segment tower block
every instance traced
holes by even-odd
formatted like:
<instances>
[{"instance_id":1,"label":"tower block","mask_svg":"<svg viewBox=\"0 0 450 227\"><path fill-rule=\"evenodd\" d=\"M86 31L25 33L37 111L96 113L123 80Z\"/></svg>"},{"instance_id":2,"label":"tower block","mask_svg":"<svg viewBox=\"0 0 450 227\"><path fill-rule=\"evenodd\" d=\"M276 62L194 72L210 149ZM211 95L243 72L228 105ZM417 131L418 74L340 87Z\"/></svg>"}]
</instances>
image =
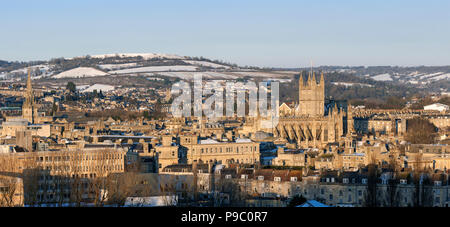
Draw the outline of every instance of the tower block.
<instances>
[{"instance_id":1,"label":"tower block","mask_svg":"<svg viewBox=\"0 0 450 227\"><path fill-rule=\"evenodd\" d=\"M318 84L315 77L315 73L308 73L308 79L305 84L305 82L303 79L303 75L300 76L299 83L299 97L300 113L301 115L318 116L324 116L325 112L325 86L323 73L321 73L321 78Z\"/></svg>"}]
</instances>

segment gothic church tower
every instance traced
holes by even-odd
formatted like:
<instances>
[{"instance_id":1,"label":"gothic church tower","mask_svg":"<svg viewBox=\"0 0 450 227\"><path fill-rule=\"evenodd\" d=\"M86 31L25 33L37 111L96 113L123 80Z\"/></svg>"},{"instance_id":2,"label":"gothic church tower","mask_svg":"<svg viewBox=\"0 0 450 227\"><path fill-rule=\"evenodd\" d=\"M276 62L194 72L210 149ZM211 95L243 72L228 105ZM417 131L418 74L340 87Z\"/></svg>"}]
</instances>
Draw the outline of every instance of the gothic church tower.
<instances>
[{"instance_id":1,"label":"gothic church tower","mask_svg":"<svg viewBox=\"0 0 450 227\"><path fill-rule=\"evenodd\" d=\"M28 120L30 123L34 124L34 120L36 113L36 109L34 105L34 97L32 88L31 77L31 71L32 70L28 69L28 73L27 86L25 94L25 101L22 107L22 116L23 118Z\"/></svg>"},{"instance_id":2,"label":"gothic church tower","mask_svg":"<svg viewBox=\"0 0 450 227\"><path fill-rule=\"evenodd\" d=\"M303 75L300 76L299 81L299 99L300 115L319 116L324 116L325 112L324 110L325 108L325 89L324 76L322 71L321 76L319 83L316 82L315 73L309 73L306 83L303 81Z\"/></svg>"}]
</instances>

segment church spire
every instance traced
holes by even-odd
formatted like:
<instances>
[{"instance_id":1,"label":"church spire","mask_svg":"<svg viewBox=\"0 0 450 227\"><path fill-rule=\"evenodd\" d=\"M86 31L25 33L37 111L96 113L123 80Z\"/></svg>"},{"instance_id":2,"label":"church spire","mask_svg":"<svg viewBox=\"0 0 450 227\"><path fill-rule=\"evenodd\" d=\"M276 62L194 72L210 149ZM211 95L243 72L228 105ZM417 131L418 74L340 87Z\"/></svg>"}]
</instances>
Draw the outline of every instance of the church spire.
<instances>
[{"instance_id":1,"label":"church spire","mask_svg":"<svg viewBox=\"0 0 450 227\"><path fill-rule=\"evenodd\" d=\"M33 93L32 89L31 74L31 70L29 66L28 71L28 76L26 85L25 98L25 105L27 106L31 106L33 101Z\"/></svg>"},{"instance_id":2,"label":"church spire","mask_svg":"<svg viewBox=\"0 0 450 227\"><path fill-rule=\"evenodd\" d=\"M31 69L29 66L28 71L28 75L26 89L25 94L24 92L25 101L22 107L22 114L23 118L28 120L29 122L33 124L34 122L34 117L35 113L34 113L36 109L34 107L34 99L32 87L31 78Z\"/></svg>"},{"instance_id":3,"label":"church spire","mask_svg":"<svg viewBox=\"0 0 450 227\"><path fill-rule=\"evenodd\" d=\"M310 88L312 85L312 72L309 72L308 76L308 80L307 83Z\"/></svg>"},{"instance_id":4,"label":"church spire","mask_svg":"<svg viewBox=\"0 0 450 227\"><path fill-rule=\"evenodd\" d=\"M314 85L318 85L317 84L315 76L315 72L313 72L312 78L312 82L310 82Z\"/></svg>"},{"instance_id":5,"label":"church spire","mask_svg":"<svg viewBox=\"0 0 450 227\"><path fill-rule=\"evenodd\" d=\"M32 92L32 88L31 77L31 70L32 69L28 68L28 72L27 85L27 91L28 93Z\"/></svg>"}]
</instances>

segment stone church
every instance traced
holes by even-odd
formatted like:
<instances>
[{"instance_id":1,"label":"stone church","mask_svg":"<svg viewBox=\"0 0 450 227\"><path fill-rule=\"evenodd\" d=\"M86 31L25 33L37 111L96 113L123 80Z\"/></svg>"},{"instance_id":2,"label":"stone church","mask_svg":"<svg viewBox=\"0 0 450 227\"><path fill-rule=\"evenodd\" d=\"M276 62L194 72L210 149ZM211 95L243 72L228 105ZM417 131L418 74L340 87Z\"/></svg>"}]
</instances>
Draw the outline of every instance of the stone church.
<instances>
[{"instance_id":1,"label":"stone church","mask_svg":"<svg viewBox=\"0 0 450 227\"><path fill-rule=\"evenodd\" d=\"M321 74L320 81L317 82L315 73L310 73L305 81L302 74L299 79L299 103L293 108L283 103L280 107L280 115L279 124L273 130L274 137L290 143L296 143L299 148L306 148L310 147L317 148L326 148L328 144L341 142L347 136L351 135L353 131L353 119L351 105L344 104L334 101L325 102L325 83L323 73Z\"/></svg>"},{"instance_id":2,"label":"stone church","mask_svg":"<svg viewBox=\"0 0 450 227\"><path fill-rule=\"evenodd\" d=\"M28 76L27 80L26 91L24 95L25 100L22 107L22 118L27 120L32 124L36 123L35 121L38 115L37 109L38 109L35 105L34 100L34 96L32 86L31 77L31 73L29 69L28 71Z\"/></svg>"}]
</instances>

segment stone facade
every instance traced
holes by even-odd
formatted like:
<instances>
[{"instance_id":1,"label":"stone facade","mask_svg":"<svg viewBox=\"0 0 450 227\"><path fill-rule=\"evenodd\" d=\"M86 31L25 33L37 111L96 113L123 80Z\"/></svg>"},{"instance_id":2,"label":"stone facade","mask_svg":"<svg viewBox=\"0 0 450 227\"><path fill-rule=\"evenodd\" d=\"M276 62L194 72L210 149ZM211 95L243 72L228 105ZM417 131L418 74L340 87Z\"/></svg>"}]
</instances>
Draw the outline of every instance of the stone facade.
<instances>
[{"instance_id":1,"label":"stone facade","mask_svg":"<svg viewBox=\"0 0 450 227\"><path fill-rule=\"evenodd\" d=\"M351 108L339 106L336 103L325 106L325 101L324 78L322 73L319 84L317 84L314 74L310 74L308 79L305 83L302 76L300 77L299 92L299 101L298 108L291 110L285 105L281 106L279 123L273 132L275 137L282 138L295 143L301 148L314 147L324 148L329 143L339 142L341 137L351 132L353 124L351 114Z\"/></svg>"}]
</instances>

